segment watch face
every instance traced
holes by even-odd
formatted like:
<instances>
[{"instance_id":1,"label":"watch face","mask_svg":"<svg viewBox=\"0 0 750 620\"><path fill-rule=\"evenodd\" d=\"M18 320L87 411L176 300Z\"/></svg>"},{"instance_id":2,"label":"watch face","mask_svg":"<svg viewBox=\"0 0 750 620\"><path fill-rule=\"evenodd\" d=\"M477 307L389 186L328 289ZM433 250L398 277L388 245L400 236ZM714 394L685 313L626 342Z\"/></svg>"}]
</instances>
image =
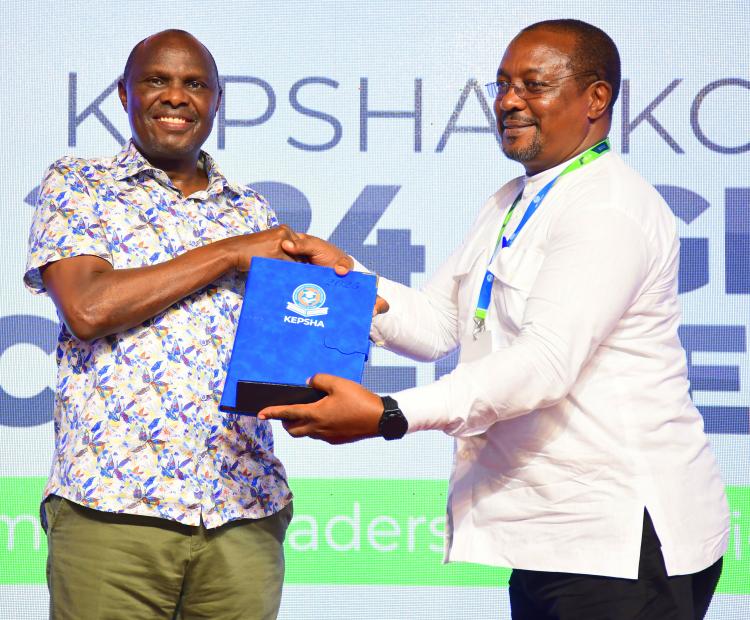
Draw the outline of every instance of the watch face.
<instances>
[{"instance_id":1,"label":"watch face","mask_svg":"<svg viewBox=\"0 0 750 620\"><path fill-rule=\"evenodd\" d=\"M398 439L404 436L408 428L408 422L402 412L398 407L398 403L394 399L389 396L382 396L381 399L383 404L384 410L379 423L379 431L381 436L387 440Z\"/></svg>"},{"instance_id":2,"label":"watch face","mask_svg":"<svg viewBox=\"0 0 750 620\"><path fill-rule=\"evenodd\" d=\"M408 423L402 412L398 409L385 411L381 419L380 428L381 435L387 440L398 439L404 436L408 428Z\"/></svg>"}]
</instances>

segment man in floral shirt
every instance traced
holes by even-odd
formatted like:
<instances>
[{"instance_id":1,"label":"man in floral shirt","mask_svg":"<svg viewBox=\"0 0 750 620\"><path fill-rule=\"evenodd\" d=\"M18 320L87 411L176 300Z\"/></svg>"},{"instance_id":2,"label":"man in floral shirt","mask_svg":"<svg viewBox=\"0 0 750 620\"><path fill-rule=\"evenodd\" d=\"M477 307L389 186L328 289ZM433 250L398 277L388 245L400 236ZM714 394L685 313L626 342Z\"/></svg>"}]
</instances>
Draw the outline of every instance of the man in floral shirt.
<instances>
[{"instance_id":1,"label":"man in floral shirt","mask_svg":"<svg viewBox=\"0 0 750 620\"><path fill-rule=\"evenodd\" d=\"M229 182L201 147L209 135L222 93L214 58L200 42L184 31L167 30L143 40L132 51L117 89L134 136L114 158L88 159L65 157L50 166L43 183L32 227L25 283L33 292L50 294L62 319L57 356L59 367L54 415L55 453L43 507L49 542L48 575L52 617L87 619L200 617L223 618L276 618L284 569L282 541L291 516L291 496L282 464L274 456L270 425L251 417L220 414L218 405L244 290L244 277L253 256L288 258L280 244L296 235L277 221L266 201L252 189Z\"/></svg>"}]
</instances>

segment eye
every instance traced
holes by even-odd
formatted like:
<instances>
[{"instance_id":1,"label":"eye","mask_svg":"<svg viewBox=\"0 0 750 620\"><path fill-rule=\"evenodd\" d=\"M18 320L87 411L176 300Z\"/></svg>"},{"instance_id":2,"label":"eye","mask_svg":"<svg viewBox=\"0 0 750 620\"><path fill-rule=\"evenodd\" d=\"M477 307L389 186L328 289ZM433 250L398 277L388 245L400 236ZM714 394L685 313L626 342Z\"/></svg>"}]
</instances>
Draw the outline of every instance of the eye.
<instances>
[{"instance_id":1,"label":"eye","mask_svg":"<svg viewBox=\"0 0 750 620\"><path fill-rule=\"evenodd\" d=\"M194 90L200 89L205 87L206 85L203 83L197 80L191 80L187 82L186 81L186 86L191 89Z\"/></svg>"},{"instance_id":2,"label":"eye","mask_svg":"<svg viewBox=\"0 0 750 620\"><path fill-rule=\"evenodd\" d=\"M549 83L538 81L530 80L524 82L525 87L527 91L534 94L538 94L542 93L549 87Z\"/></svg>"},{"instance_id":3,"label":"eye","mask_svg":"<svg viewBox=\"0 0 750 620\"><path fill-rule=\"evenodd\" d=\"M505 80L499 80L498 79L497 84L498 93L502 94L506 94L510 88L511 87L511 83L509 81Z\"/></svg>"},{"instance_id":4,"label":"eye","mask_svg":"<svg viewBox=\"0 0 750 620\"><path fill-rule=\"evenodd\" d=\"M154 86L161 86L164 84L164 80L161 78L156 76L152 76L145 79L144 82L149 85Z\"/></svg>"}]
</instances>

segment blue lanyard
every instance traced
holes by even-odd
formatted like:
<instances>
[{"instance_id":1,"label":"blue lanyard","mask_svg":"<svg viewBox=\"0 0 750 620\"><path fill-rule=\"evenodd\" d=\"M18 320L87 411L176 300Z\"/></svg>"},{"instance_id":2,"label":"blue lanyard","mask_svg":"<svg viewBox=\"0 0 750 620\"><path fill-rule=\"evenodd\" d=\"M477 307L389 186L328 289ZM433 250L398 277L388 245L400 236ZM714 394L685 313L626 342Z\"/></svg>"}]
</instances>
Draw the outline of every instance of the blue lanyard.
<instances>
[{"instance_id":1,"label":"blue lanyard","mask_svg":"<svg viewBox=\"0 0 750 620\"><path fill-rule=\"evenodd\" d=\"M494 259L498 249L510 248L520 232L539 207L550 190L561 177L593 161L603 154L611 150L609 140L605 139L583 153L572 162L557 176L541 189L530 203L516 229L507 239L504 235L504 231L512 213L523 195L523 189L514 201L503 222L490 262ZM484 324L489 306L494 278L493 274L487 269L483 280L474 316L475 334L484 330Z\"/></svg>"}]
</instances>

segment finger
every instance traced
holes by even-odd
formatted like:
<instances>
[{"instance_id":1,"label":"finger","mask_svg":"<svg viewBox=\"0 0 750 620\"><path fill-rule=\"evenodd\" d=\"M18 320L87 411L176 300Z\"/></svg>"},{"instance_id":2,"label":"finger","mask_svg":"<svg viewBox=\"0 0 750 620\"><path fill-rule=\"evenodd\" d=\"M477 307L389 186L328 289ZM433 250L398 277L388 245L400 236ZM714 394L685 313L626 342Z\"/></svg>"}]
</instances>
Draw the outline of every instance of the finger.
<instances>
[{"instance_id":1,"label":"finger","mask_svg":"<svg viewBox=\"0 0 750 620\"><path fill-rule=\"evenodd\" d=\"M338 383L345 380L333 375L323 373L319 373L309 378L307 384L316 389L326 392L327 394L331 394L334 390L337 384Z\"/></svg>"},{"instance_id":2,"label":"finger","mask_svg":"<svg viewBox=\"0 0 750 620\"><path fill-rule=\"evenodd\" d=\"M353 262L352 258L344 254L342 257L338 259L334 266L334 270L338 275L343 276L350 272L353 268Z\"/></svg>"},{"instance_id":3,"label":"finger","mask_svg":"<svg viewBox=\"0 0 750 620\"><path fill-rule=\"evenodd\" d=\"M373 311L373 316L386 313L389 309L389 305L387 301L381 297L377 295Z\"/></svg>"},{"instance_id":4,"label":"finger","mask_svg":"<svg viewBox=\"0 0 750 620\"><path fill-rule=\"evenodd\" d=\"M314 249L307 236L303 238L298 235L293 239L286 239L282 241L281 245L285 252L295 255L311 255L315 253Z\"/></svg>"},{"instance_id":5,"label":"finger","mask_svg":"<svg viewBox=\"0 0 750 620\"><path fill-rule=\"evenodd\" d=\"M313 424L302 423L296 422L282 421L282 425L289 435L295 438L309 437L311 439L327 441L328 443L332 443L323 433L316 431Z\"/></svg>"},{"instance_id":6,"label":"finger","mask_svg":"<svg viewBox=\"0 0 750 620\"><path fill-rule=\"evenodd\" d=\"M283 420L291 422L302 422L308 419L308 416L303 408L306 406L282 405L278 406L267 407L258 412L258 419L263 420L272 419Z\"/></svg>"},{"instance_id":7,"label":"finger","mask_svg":"<svg viewBox=\"0 0 750 620\"><path fill-rule=\"evenodd\" d=\"M282 423L284 428L291 437L298 438L306 437L311 436L311 429L309 425L303 424L295 424L285 421Z\"/></svg>"}]
</instances>

